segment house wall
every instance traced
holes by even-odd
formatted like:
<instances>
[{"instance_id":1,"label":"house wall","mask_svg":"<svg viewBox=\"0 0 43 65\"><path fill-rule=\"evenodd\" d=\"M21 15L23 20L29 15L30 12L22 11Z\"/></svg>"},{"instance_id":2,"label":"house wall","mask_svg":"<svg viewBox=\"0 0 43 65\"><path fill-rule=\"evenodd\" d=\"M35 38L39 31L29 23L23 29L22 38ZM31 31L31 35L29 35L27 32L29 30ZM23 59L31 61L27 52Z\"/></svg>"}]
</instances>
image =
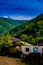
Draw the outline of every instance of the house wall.
<instances>
[{"instance_id":1,"label":"house wall","mask_svg":"<svg viewBox=\"0 0 43 65\"><path fill-rule=\"evenodd\" d=\"M25 54L30 54L28 53L33 52L33 46L21 46L22 53ZM26 48L29 48L29 51L27 52L26 53Z\"/></svg>"},{"instance_id":2,"label":"house wall","mask_svg":"<svg viewBox=\"0 0 43 65\"><path fill-rule=\"evenodd\" d=\"M42 50L43 46L38 46L39 50L39 53L43 53Z\"/></svg>"},{"instance_id":3,"label":"house wall","mask_svg":"<svg viewBox=\"0 0 43 65\"><path fill-rule=\"evenodd\" d=\"M30 46L21 46L21 50L23 54L26 54L33 53L33 49L36 47L38 48L38 53L43 53L42 50L43 46L33 46L29 45ZM29 48L29 51L27 53L26 48Z\"/></svg>"}]
</instances>

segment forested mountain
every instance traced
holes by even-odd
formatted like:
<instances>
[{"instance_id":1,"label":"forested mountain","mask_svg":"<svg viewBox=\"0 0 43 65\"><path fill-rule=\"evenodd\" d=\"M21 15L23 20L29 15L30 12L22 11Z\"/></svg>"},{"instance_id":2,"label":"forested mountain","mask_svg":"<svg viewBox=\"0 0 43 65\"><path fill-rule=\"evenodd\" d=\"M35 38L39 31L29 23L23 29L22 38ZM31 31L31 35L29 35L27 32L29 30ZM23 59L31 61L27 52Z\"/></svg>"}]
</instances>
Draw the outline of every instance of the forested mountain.
<instances>
[{"instance_id":1,"label":"forested mountain","mask_svg":"<svg viewBox=\"0 0 43 65\"><path fill-rule=\"evenodd\" d=\"M10 31L9 32L11 35L25 41L30 42L35 44L40 41L42 40L43 40L43 13L33 19L29 21L22 24L14 29L13 29ZM42 42L43 42L43 41L42 41Z\"/></svg>"},{"instance_id":2,"label":"forested mountain","mask_svg":"<svg viewBox=\"0 0 43 65\"><path fill-rule=\"evenodd\" d=\"M3 34L10 32L8 31L14 28L23 23L27 21L19 20L13 20L6 18L0 18L0 35L5 35Z\"/></svg>"}]
</instances>

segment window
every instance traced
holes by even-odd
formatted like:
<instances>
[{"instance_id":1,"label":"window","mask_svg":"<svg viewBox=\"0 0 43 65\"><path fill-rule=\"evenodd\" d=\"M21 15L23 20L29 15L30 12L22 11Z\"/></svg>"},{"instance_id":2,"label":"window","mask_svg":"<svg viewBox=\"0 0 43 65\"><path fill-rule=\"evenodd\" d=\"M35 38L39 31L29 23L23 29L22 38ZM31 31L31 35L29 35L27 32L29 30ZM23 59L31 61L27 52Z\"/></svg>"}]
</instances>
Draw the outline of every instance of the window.
<instances>
[{"instance_id":1,"label":"window","mask_svg":"<svg viewBox=\"0 0 43 65\"><path fill-rule=\"evenodd\" d=\"M30 51L29 50L29 48L26 48L26 52Z\"/></svg>"}]
</instances>

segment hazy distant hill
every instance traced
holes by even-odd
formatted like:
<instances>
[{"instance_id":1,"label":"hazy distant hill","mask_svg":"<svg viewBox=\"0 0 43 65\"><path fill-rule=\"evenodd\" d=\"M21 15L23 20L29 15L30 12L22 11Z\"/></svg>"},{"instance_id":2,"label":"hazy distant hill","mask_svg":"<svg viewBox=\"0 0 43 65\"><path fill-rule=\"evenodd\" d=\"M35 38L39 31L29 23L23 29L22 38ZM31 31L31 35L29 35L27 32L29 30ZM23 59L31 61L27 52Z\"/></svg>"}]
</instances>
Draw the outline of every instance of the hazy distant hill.
<instances>
[{"instance_id":1,"label":"hazy distant hill","mask_svg":"<svg viewBox=\"0 0 43 65\"><path fill-rule=\"evenodd\" d=\"M9 32L9 30L11 30L12 29L25 22L26 21L20 20L13 20L6 18L0 18L0 35L2 35Z\"/></svg>"},{"instance_id":2,"label":"hazy distant hill","mask_svg":"<svg viewBox=\"0 0 43 65\"><path fill-rule=\"evenodd\" d=\"M26 22L19 26L14 29L13 29L10 31L9 31L12 36L19 38L22 40L29 41L37 42L38 40L43 39L43 14L40 15L33 19L27 22Z\"/></svg>"}]
</instances>

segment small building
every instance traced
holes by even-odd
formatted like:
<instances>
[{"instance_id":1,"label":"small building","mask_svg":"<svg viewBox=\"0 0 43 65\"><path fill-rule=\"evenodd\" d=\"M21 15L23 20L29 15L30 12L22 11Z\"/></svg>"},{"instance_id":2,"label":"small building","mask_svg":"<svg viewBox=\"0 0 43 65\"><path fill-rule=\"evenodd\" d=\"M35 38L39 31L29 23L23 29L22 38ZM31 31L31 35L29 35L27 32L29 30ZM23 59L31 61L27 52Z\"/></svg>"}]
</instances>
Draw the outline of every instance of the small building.
<instances>
[{"instance_id":1,"label":"small building","mask_svg":"<svg viewBox=\"0 0 43 65\"><path fill-rule=\"evenodd\" d=\"M23 42L25 41L19 41L19 40L19 39L12 37L11 39L13 43L13 44L14 45L9 48L12 49L13 52L15 49L22 52L23 54L28 55L31 53L43 53L43 43L41 43L35 46L29 43ZM19 46L15 43L18 41L20 42L17 43L20 44L21 46ZM22 44L24 45L22 46L21 43Z\"/></svg>"},{"instance_id":2,"label":"small building","mask_svg":"<svg viewBox=\"0 0 43 65\"><path fill-rule=\"evenodd\" d=\"M22 53L27 55L31 53L43 53L43 46L36 46L31 45L27 46L21 46Z\"/></svg>"}]
</instances>

